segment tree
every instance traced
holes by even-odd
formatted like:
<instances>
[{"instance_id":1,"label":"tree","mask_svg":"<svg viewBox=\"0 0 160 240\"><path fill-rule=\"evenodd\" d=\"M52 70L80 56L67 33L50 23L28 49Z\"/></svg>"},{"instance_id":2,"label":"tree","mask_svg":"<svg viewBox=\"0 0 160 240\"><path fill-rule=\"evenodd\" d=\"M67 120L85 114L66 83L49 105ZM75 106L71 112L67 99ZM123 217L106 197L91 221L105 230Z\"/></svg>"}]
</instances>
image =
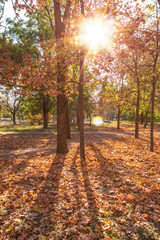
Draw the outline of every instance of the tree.
<instances>
[{"instance_id":1,"label":"tree","mask_svg":"<svg viewBox=\"0 0 160 240\"><path fill-rule=\"evenodd\" d=\"M22 105L23 104L22 100L22 96L20 92L20 89L14 87L11 89L6 89L3 94L3 98L2 103L3 107L7 109L8 112L12 114L13 124L14 125L16 125L16 114Z\"/></svg>"},{"instance_id":2,"label":"tree","mask_svg":"<svg viewBox=\"0 0 160 240\"><path fill-rule=\"evenodd\" d=\"M157 72L158 66L159 68L159 64L158 60L160 55L159 52L160 49L159 44L159 40L160 36L159 31L159 19L158 10L158 6L156 3L155 22L155 26L152 27L154 27L153 34L151 37L151 40L153 44L153 47L150 49L149 50L152 57L153 62L152 69L152 85L151 102L151 121L150 138L150 151L154 151L153 133L154 129L154 110L155 100L156 84L158 80L159 74L159 72Z\"/></svg>"}]
</instances>

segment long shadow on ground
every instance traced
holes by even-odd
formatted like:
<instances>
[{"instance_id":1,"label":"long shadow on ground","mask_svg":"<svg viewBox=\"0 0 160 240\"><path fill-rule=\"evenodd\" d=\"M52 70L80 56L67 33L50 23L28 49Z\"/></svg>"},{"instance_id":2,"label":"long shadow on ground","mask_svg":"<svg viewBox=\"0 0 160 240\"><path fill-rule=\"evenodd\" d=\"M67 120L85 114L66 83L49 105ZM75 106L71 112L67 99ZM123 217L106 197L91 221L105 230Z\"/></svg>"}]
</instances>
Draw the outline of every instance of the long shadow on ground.
<instances>
[{"instance_id":1,"label":"long shadow on ground","mask_svg":"<svg viewBox=\"0 0 160 240\"><path fill-rule=\"evenodd\" d=\"M98 143L92 144L90 146L95 155L95 157L100 164L99 169L99 175L103 188L103 192L104 194L102 198L105 202L108 198L108 210L109 214L104 215L104 217L108 217L113 223L112 229L106 232L113 237L116 237L125 240L132 239L153 240L158 239L158 233L160 230L160 223L157 217L153 214L151 214L153 210L153 205L156 208L155 213L160 210L159 207L159 193L158 189L150 189L149 193L146 187L140 186L133 178L129 180L129 177L136 175L136 173L133 167L125 166L123 162L126 161L120 156L115 156L114 160L117 162L111 160L112 154L108 154L108 158L104 157L101 151L103 143L101 145L97 142ZM109 144L105 143L105 147L109 149L114 149L114 147ZM143 171L138 174L142 174L141 178L143 178Z\"/></svg>"},{"instance_id":2,"label":"long shadow on ground","mask_svg":"<svg viewBox=\"0 0 160 240\"><path fill-rule=\"evenodd\" d=\"M16 239L21 240L26 239L37 239L43 236L49 236L49 239L54 239L58 240L67 239L71 239L75 240L82 239L86 236L90 239L98 239L103 238L103 232L100 227L98 210L92 187L89 178L85 160L79 158L79 149L73 147L72 152L65 155L56 155L41 188L36 197L32 206L28 206L28 211L27 215L22 217L21 224L13 229L11 233L8 233L8 239ZM99 229L96 231L97 225Z\"/></svg>"}]
</instances>

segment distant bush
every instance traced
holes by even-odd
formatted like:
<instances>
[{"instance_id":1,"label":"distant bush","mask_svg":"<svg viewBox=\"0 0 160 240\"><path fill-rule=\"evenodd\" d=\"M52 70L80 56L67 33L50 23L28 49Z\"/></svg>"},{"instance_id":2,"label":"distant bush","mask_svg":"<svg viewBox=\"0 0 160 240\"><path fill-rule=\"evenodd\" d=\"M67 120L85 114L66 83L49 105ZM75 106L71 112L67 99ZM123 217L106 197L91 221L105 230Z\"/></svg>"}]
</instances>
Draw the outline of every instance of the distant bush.
<instances>
[{"instance_id":1,"label":"distant bush","mask_svg":"<svg viewBox=\"0 0 160 240\"><path fill-rule=\"evenodd\" d=\"M42 121L42 114L37 114L33 116L34 115L29 114L27 119L30 123L31 125L35 125L33 124L38 123L40 125Z\"/></svg>"}]
</instances>

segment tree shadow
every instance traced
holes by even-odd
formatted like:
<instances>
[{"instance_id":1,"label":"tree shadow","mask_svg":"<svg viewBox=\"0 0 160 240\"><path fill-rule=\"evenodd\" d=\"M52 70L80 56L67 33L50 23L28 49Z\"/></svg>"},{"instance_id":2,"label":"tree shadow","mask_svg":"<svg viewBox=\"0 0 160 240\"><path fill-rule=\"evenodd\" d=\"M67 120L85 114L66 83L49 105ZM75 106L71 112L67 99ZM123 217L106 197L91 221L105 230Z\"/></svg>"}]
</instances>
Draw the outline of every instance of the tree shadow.
<instances>
[{"instance_id":1,"label":"tree shadow","mask_svg":"<svg viewBox=\"0 0 160 240\"><path fill-rule=\"evenodd\" d=\"M78 225L77 229L80 233L84 233L91 237L91 238L88 239L99 239L104 237L103 234L103 230L101 229L101 225L99 221L99 214L97 205L96 200L94 195L94 191L91 185L87 168L87 164L85 159L79 157L79 150L77 150L77 153L74 158L71 166L71 170L73 174L75 192L76 204L76 208L78 208ZM81 193L85 191L85 196ZM80 172L80 168L81 170L81 175Z\"/></svg>"},{"instance_id":2,"label":"tree shadow","mask_svg":"<svg viewBox=\"0 0 160 240\"><path fill-rule=\"evenodd\" d=\"M85 237L89 239L99 239L103 238L103 232L99 220L99 216L97 204L94 195L94 191L92 188L89 178L86 160L79 158L79 149L73 148L67 155L56 155L52 163L45 179L41 179L42 183L41 187L37 192L37 196L34 192L30 197L34 199L30 202L31 206L25 203L26 210L21 214L20 225L15 224L13 230L7 234L8 239L15 239L19 240L36 239L41 238L41 236L49 236L49 239L54 239L58 240L69 239L77 240ZM35 180L39 176L34 176ZM98 225L98 232L96 229Z\"/></svg>"},{"instance_id":3,"label":"tree shadow","mask_svg":"<svg viewBox=\"0 0 160 240\"><path fill-rule=\"evenodd\" d=\"M23 214L22 213L20 221L22 223L9 234L8 239L30 239L28 238L38 239L39 235L42 234L47 231L49 232L53 230L55 222L54 215L54 213L56 217L56 213L55 204L56 204L58 200L59 188L59 184L61 177L62 170L64 165L66 155L56 155L51 165L47 175L45 179L42 183L41 190L40 188L36 196L34 193L31 196L33 205L32 206L25 204L28 209L23 216Z\"/></svg>"},{"instance_id":4,"label":"tree shadow","mask_svg":"<svg viewBox=\"0 0 160 240\"><path fill-rule=\"evenodd\" d=\"M1 150L4 146L7 154L2 154L5 152L1 152L0 161L0 192L2 196L1 200L2 200L1 205L2 213L0 212L2 224L5 222L5 218L10 218L17 210L17 204L26 204L27 198L31 197L32 191L34 192L36 188L38 189L45 177L44 171L42 165L46 166L51 164L51 157L55 150L54 145L48 149L44 146L49 142L44 136L37 136L29 138L25 136L24 137L18 135L14 136L11 135L7 136L3 136L1 140ZM37 170L36 164L39 165L40 160L42 163ZM45 139L45 144L41 141ZM54 144L52 140L50 144ZM36 176L35 171L38 175ZM34 150L36 146L36 151Z\"/></svg>"},{"instance_id":5,"label":"tree shadow","mask_svg":"<svg viewBox=\"0 0 160 240\"><path fill-rule=\"evenodd\" d=\"M117 164L111 160L109 155L108 158L104 157L101 151L102 146L96 142L96 144L90 144L90 146L95 155L95 159L96 158L100 165L100 170L101 182L103 186L104 196L104 202L107 198L109 203L110 217L113 222L118 222L119 226L120 232L122 232L123 239L136 239L136 235L130 236L129 232L137 234L140 237L137 239L148 239L153 240L157 239L153 232L153 227L156 234L158 234L160 223L157 217L154 221L154 214L151 216L147 213L152 211L153 206L159 210L159 189L152 189L148 192L147 185L145 189L145 187L141 186L133 180L131 181L128 179L130 174L135 174L133 166L126 166L126 168L123 168L120 166L122 161L121 156L116 156L117 160ZM111 149L111 144L105 144L107 150L107 146ZM126 224L124 227L124 221L120 221L126 218L125 223ZM149 238L144 237L146 232ZM111 184L107 186L108 179ZM141 226L139 225L141 221Z\"/></svg>"},{"instance_id":6,"label":"tree shadow","mask_svg":"<svg viewBox=\"0 0 160 240\"><path fill-rule=\"evenodd\" d=\"M89 175L88 173L86 159L81 158L81 169L82 169L84 185L87 197L88 203L88 215L91 220L91 225L93 230L94 238L95 240L95 238L99 239L104 237L102 227L101 229L101 224L99 220L99 214L97 204L94 195L94 191L92 187L89 179Z\"/></svg>"}]
</instances>

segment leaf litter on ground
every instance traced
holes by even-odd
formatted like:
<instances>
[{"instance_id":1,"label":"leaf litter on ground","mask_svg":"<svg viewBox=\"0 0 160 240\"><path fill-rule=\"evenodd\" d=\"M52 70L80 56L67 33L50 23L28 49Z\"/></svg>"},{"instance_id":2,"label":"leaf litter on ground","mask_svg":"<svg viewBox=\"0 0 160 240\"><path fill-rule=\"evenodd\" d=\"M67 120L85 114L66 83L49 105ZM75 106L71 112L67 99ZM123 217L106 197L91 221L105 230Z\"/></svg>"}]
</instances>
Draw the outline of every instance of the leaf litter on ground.
<instances>
[{"instance_id":1,"label":"leaf litter on ground","mask_svg":"<svg viewBox=\"0 0 160 240\"><path fill-rule=\"evenodd\" d=\"M125 240L129 239L156 240L160 239L160 212L159 183L160 179L159 168L160 151L158 146L160 137L156 132L155 153L149 152L149 138L148 131L140 132L140 138L136 140L132 134L127 134L127 129L125 131L102 133L90 134L86 132L86 159L81 159L79 153L78 135L74 135L69 142L69 152L65 155L56 155L56 141L55 136L42 134L5 135L1 137L0 142L1 157L0 167L1 171L0 198L0 229L1 239L29 240L70 239L76 240L81 239L114 239Z\"/></svg>"}]
</instances>

